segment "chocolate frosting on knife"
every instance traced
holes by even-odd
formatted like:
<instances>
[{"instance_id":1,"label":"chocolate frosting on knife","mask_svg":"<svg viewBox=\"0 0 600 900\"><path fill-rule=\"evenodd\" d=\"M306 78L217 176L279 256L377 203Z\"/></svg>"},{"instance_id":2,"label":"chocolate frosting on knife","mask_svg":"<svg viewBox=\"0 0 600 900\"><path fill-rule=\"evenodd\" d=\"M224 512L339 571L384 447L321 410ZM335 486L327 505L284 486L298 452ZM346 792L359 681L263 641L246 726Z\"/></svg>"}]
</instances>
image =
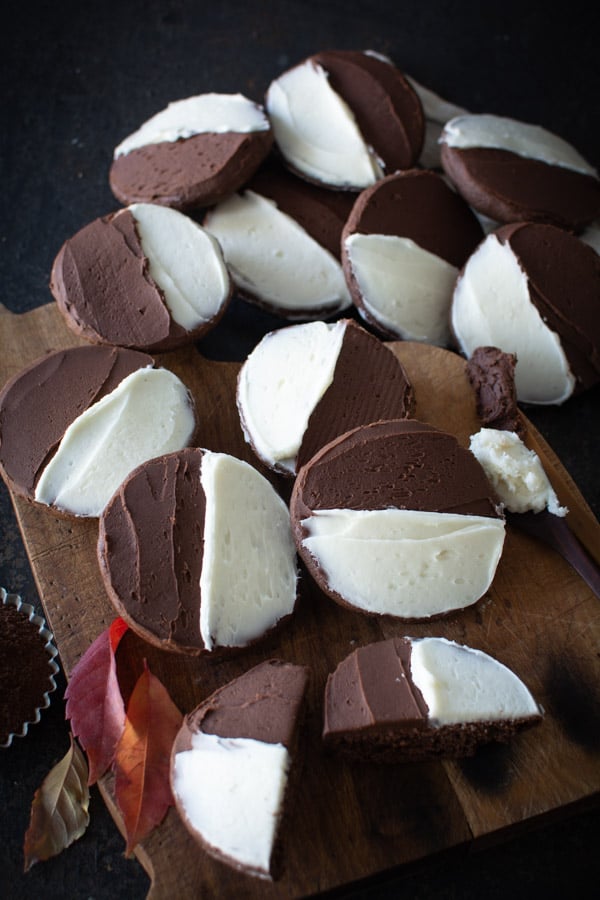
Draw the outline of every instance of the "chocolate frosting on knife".
<instances>
[{"instance_id":1,"label":"chocolate frosting on knife","mask_svg":"<svg viewBox=\"0 0 600 900\"><path fill-rule=\"evenodd\" d=\"M0 467L14 489L19 493L33 500L36 484L42 470L57 448L68 426L91 405L115 389L124 378L140 368L152 366L154 361L151 356L137 351L105 346L86 346L54 352L28 366L7 384L0 395Z\"/></svg>"},{"instance_id":2,"label":"chocolate frosting on knife","mask_svg":"<svg viewBox=\"0 0 600 900\"><path fill-rule=\"evenodd\" d=\"M53 265L50 286L59 308L72 328L88 340L154 350L167 349L186 338L187 331L171 319L162 291L150 276L148 260L144 254L133 214L128 209L93 221L64 243Z\"/></svg>"},{"instance_id":3,"label":"chocolate frosting on knife","mask_svg":"<svg viewBox=\"0 0 600 900\"><path fill-rule=\"evenodd\" d=\"M202 451L195 447L151 461L135 472L122 484L101 517L98 550L100 565L109 595L120 614L138 630L143 631L150 642L168 649L171 645L197 653L205 647L200 632L200 576L202 567L205 508L205 498L200 479Z\"/></svg>"},{"instance_id":4,"label":"chocolate frosting on knife","mask_svg":"<svg viewBox=\"0 0 600 900\"><path fill-rule=\"evenodd\" d=\"M493 491L481 466L470 452L459 445L455 437L420 421L408 419L377 422L348 432L325 446L300 470L293 489L290 507L295 532L303 538L301 522L315 510L330 509L372 510L394 508L483 516L500 517Z\"/></svg>"},{"instance_id":5,"label":"chocolate frosting on knife","mask_svg":"<svg viewBox=\"0 0 600 900\"><path fill-rule=\"evenodd\" d=\"M274 139L270 130L245 133L201 133L185 139L148 144L117 157L111 165L109 176L111 190L118 200L125 204L136 202L154 202L182 210L186 210L215 204L242 185L252 176L271 148Z\"/></svg>"}]
</instances>

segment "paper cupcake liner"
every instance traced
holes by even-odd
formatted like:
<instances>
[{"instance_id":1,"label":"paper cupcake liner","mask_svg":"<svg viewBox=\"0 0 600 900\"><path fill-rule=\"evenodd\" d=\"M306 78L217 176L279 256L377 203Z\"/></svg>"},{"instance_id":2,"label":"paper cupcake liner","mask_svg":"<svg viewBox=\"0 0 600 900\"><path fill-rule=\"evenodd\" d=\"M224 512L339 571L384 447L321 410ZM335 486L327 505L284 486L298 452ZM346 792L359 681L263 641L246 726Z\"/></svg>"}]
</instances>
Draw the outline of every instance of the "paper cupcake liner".
<instances>
[{"instance_id":1,"label":"paper cupcake liner","mask_svg":"<svg viewBox=\"0 0 600 900\"><path fill-rule=\"evenodd\" d=\"M38 628L39 633L45 641L45 650L48 655L48 661L50 674L48 679L50 687L42 694L42 701L35 711L33 718L28 718L22 725L20 731L10 732L4 743L0 743L0 747L9 747L15 737L23 737L27 734L29 726L38 723L41 717L41 711L50 705L50 695L57 687L54 676L58 673L59 667L55 659L58 652L53 642L54 638L52 633L47 629L45 619L35 613L34 607L30 604L24 603L18 595L9 593L4 588L0 586L0 600L3 606L13 606Z\"/></svg>"}]
</instances>

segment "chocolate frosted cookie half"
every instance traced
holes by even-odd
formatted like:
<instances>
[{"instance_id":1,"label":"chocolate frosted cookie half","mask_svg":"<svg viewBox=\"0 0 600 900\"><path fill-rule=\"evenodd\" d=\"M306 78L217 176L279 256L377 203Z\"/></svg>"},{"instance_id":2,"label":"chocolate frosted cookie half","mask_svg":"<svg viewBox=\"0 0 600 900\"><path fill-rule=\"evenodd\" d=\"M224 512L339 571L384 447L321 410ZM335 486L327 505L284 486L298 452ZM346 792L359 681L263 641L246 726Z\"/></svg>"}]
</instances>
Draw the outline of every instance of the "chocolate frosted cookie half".
<instances>
[{"instance_id":1,"label":"chocolate frosted cookie half","mask_svg":"<svg viewBox=\"0 0 600 900\"><path fill-rule=\"evenodd\" d=\"M446 173L469 204L482 214L499 223L511 223L523 221L540 221L579 231L600 215L600 182L597 171L564 139L538 126L498 116L485 114L457 116L446 123L440 139L442 164Z\"/></svg>"},{"instance_id":2,"label":"chocolate frosted cookie half","mask_svg":"<svg viewBox=\"0 0 600 900\"><path fill-rule=\"evenodd\" d=\"M169 370L155 367L152 357L136 351L113 347L92 345L53 352L37 361L13 378L0 393L0 470L8 485L18 494L68 515L97 517L122 480L140 463L157 455L179 449L191 443L196 433L196 421L193 400L186 386Z\"/></svg>"},{"instance_id":3,"label":"chocolate frosted cookie half","mask_svg":"<svg viewBox=\"0 0 600 900\"><path fill-rule=\"evenodd\" d=\"M358 51L325 51L314 55L279 76L268 88L265 103L279 151L291 169L308 180L333 188L359 190L370 185L387 173L409 168L416 163L422 148L424 136L424 117L420 100L405 76L390 62L375 55Z\"/></svg>"},{"instance_id":4,"label":"chocolate frosted cookie half","mask_svg":"<svg viewBox=\"0 0 600 900\"><path fill-rule=\"evenodd\" d=\"M519 730L541 722L543 713L526 686L512 670L484 652L441 638L398 637L361 647L345 658L328 678L325 695L323 741L331 749L362 759L380 762L397 762L462 757L473 754L480 745L493 741L509 741Z\"/></svg>"},{"instance_id":5,"label":"chocolate frosted cookie half","mask_svg":"<svg viewBox=\"0 0 600 900\"><path fill-rule=\"evenodd\" d=\"M413 413L415 401L411 384L401 363L388 347L353 321L343 319L333 324L319 322L290 326L267 334L250 354L240 370L237 387L237 405L244 434L257 456L269 467L285 475L292 475L326 443L354 427L381 419L409 417Z\"/></svg>"},{"instance_id":6,"label":"chocolate frosted cookie half","mask_svg":"<svg viewBox=\"0 0 600 900\"><path fill-rule=\"evenodd\" d=\"M204 219L205 228L218 239L237 289L244 298L289 320L307 320L331 316L350 306L351 302L340 261L340 245L342 230L352 207L353 196L348 193L329 191L299 179L280 166L271 164L262 167L241 193L235 193L211 210Z\"/></svg>"},{"instance_id":7,"label":"chocolate frosted cookie half","mask_svg":"<svg viewBox=\"0 0 600 900\"><path fill-rule=\"evenodd\" d=\"M484 236L481 226L469 206L436 173L419 170L411 170L388 176L360 194L345 225L342 237L342 259L347 282L354 302L363 318L386 336L444 346L450 342L449 313L455 282L461 268Z\"/></svg>"},{"instance_id":8,"label":"chocolate frosted cookie half","mask_svg":"<svg viewBox=\"0 0 600 900\"><path fill-rule=\"evenodd\" d=\"M273 142L271 127L262 107L240 94L208 93L173 102L144 123L116 147L109 175L110 188L121 203L150 202L185 210L214 204L248 180L268 154Z\"/></svg>"},{"instance_id":9,"label":"chocolate frosted cookie half","mask_svg":"<svg viewBox=\"0 0 600 900\"><path fill-rule=\"evenodd\" d=\"M199 339L219 321L231 296L232 283L218 242L198 224L178 211L153 204L139 203L91 222L64 243L53 265L50 288L69 328L87 340L151 351L170 350Z\"/></svg>"},{"instance_id":10,"label":"chocolate frosted cookie half","mask_svg":"<svg viewBox=\"0 0 600 900\"><path fill-rule=\"evenodd\" d=\"M404 619L426 619L470 606L483 596L492 583L503 548L505 528L497 500L480 464L453 436L415 419L378 422L354 429L325 445L299 472L292 492L290 509L296 546L307 568L323 591L338 603L369 614L390 615Z\"/></svg>"},{"instance_id":11,"label":"chocolate frosted cookie half","mask_svg":"<svg viewBox=\"0 0 600 900\"><path fill-rule=\"evenodd\" d=\"M538 404L561 404L573 394L592 387L600 381L600 258L591 247L567 232L554 226L537 223L518 223L501 227L486 238L468 260L457 281L452 301L451 326L460 349L468 358L479 346L493 346L516 356L515 379L518 401Z\"/></svg>"},{"instance_id":12,"label":"chocolate frosted cookie half","mask_svg":"<svg viewBox=\"0 0 600 900\"><path fill-rule=\"evenodd\" d=\"M225 648L241 648L255 642L294 611L297 589L296 557L287 508L270 483L252 466L227 454L190 448L156 458L137 468L119 487L101 516L98 547L100 566L109 597L119 613L142 638L164 649L196 655Z\"/></svg>"},{"instance_id":13,"label":"chocolate frosted cookie half","mask_svg":"<svg viewBox=\"0 0 600 900\"><path fill-rule=\"evenodd\" d=\"M171 782L175 804L183 823L204 850L219 860L248 875L275 879L280 875L285 838L285 810L287 806L291 773L293 781L308 674L306 667L272 659L258 665L216 691L186 717L174 743L171 760Z\"/></svg>"}]
</instances>

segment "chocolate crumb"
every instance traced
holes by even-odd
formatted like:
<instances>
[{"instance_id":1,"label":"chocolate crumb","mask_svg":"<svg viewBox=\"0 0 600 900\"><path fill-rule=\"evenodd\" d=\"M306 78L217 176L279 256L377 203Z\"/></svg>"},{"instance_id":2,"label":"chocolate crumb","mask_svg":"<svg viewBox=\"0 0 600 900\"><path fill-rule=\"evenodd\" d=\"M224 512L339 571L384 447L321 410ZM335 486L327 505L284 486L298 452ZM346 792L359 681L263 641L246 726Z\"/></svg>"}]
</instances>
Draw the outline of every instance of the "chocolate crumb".
<instances>
[{"instance_id":1,"label":"chocolate crumb","mask_svg":"<svg viewBox=\"0 0 600 900\"><path fill-rule=\"evenodd\" d=\"M482 422L483 426L515 432L523 439L525 434L525 427L518 409L515 382L515 369L517 362L516 354L506 353L496 347L486 346L476 348L467 363L466 371L468 379L476 394L476 403L477 413Z\"/></svg>"}]
</instances>

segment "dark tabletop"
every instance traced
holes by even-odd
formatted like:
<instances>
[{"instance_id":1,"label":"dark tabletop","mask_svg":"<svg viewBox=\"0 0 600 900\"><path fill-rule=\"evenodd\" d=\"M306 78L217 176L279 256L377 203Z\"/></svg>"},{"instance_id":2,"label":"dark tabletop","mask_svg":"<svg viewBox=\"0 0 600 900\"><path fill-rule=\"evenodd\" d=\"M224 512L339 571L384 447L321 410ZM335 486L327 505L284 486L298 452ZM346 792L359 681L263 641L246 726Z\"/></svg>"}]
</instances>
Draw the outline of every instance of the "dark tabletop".
<instances>
[{"instance_id":1,"label":"dark tabletop","mask_svg":"<svg viewBox=\"0 0 600 900\"><path fill-rule=\"evenodd\" d=\"M539 124L569 139L592 164L600 165L600 72L598 44L600 6L590 19L594 4L566 4L558 12L546 3L506 2L500 4L385 0L308 2L298 0L229 2L134 0L96 4L55 0L51 2L11 2L0 27L2 82L2 175L0 241L0 301L13 312L24 312L51 301L48 285L50 266L63 241L91 220L118 207L108 188L107 173L114 145L170 101L206 91L239 92L259 101L271 79L312 53L325 49L374 49L391 57L400 68L448 99L475 112L491 112ZM0 898L134 898L146 896L149 881L137 861L123 859L124 844L96 789L92 788L91 823L83 838L57 858L37 865L24 876L22 848L33 794L51 767L66 753L69 741L62 697L66 683L61 672L52 703L26 737L0 752ZM459 859L430 860L424 868L387 877L384 883L345 889L340 897L442 898L595 896L600 875L600 811L575 809L571 816ZM559 407L524 410L564 463L597 515L600 511L597 453L600 448L600 394L598 388ZM202 353L215 358L242 359L262 333L283 323L235 300L222 324L201 346ZM42 610L5 486L0 483L0 584Z\"/></svg>"}]
</instances>

